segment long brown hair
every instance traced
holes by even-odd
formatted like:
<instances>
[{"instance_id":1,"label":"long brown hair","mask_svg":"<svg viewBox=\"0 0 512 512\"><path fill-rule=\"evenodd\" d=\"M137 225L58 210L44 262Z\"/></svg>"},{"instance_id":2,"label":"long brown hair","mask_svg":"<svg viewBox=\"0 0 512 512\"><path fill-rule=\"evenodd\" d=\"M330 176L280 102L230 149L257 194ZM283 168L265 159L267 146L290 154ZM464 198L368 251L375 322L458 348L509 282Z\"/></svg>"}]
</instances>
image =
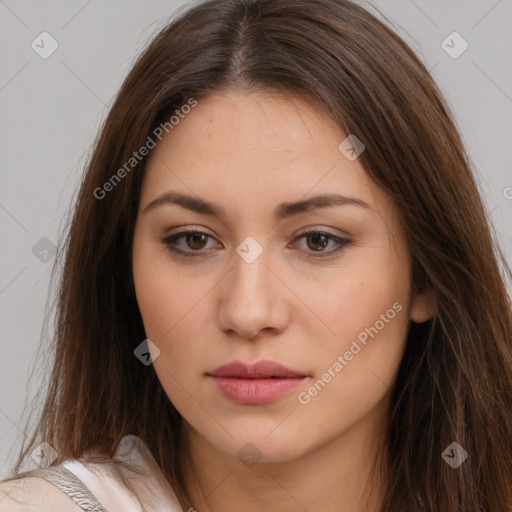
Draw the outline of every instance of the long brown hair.
<instances>
[{"instance_id":1,"label":"long brown hair","mask_svg":"<svg viewBox=\"0 0 512 512\"><path fill-rule=\"evenodd\" d=\"M410 325L405 353L393 391L387 431L386 471L389 483L381 511L503 512L512 508L512 312L505 281L511 273L492 234L472 173L471 166L445 100L423 64L394 32L363 8L347 0L208 0L189 8L158 33L130 71L99 134L78 194L68 235L61 247L62 273L58 290L52 355L54 363L40 417L32 437L23 447L12 475L17 474L35 444L45 440L60 453L54 464L96 448L111 456L120 437L133 432L145 442L184 506L189 506L180 465L180 417L163 390L152 367L143 365L132 352L146 338L134 291L131 266L132 241L145 158L100 200L94 195L166 119L193 97L197 101L211 92L233 90L275 90L304 97L327 112L347 134L355 134L367 147L359 158L370 177L394 199L400 213L413 263L413 287L431 292L436 306L432 321ZM470 455L456 470L443 460L441 453L455 441Z\"/></svg>"}]
</instances>

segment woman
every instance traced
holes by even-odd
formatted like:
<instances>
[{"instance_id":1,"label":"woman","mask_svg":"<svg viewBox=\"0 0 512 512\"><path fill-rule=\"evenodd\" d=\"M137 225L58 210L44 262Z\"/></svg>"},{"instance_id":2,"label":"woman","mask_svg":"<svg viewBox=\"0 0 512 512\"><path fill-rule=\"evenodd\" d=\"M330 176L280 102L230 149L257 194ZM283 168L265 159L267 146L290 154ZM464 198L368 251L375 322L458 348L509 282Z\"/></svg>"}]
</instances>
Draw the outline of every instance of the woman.
<instances>
[{"instance_id":1,"label":"woman","mask_svg":"<svg viewBox=\"0 0 512 512\"><path fill-rule=\"evenodd\" d=\"M498 255L464 149L442 96L423 65L406 44L367 11L347 0L212 1L191 7L154 39L127 77L103 127L82 184L70 230L59 294L54 368L42 416L33 437L21 453L11 479L4 482L0 511L21 510L29 502L39 510L101 510L296 511L512 511L512 321L510 304ZM23 463L42 441L40 470L19 472Z\"/></svg>"}]
</instances>

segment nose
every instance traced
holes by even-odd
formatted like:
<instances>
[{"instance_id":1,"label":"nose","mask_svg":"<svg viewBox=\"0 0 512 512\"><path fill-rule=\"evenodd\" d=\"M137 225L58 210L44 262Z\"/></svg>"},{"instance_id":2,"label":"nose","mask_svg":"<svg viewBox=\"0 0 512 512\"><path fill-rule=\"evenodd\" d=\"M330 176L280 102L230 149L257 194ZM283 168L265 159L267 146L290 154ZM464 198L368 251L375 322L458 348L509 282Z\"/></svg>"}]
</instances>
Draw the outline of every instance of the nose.
<instances>
[{"instance_id":1,"label":"nose","mask_svg":"<svg viewBox=\"0 0 512 512\"><path fill-rule=\"evenodd\" d=\"M227 332L235 332L241 337L252 340L261 333L265 331L270 331L274 334L281 332L285 329L289 321L289 315L287 299L291 294L279 278L276 271L272 269L267 252L265 250L256 260L249 263L235 253L233 259L234 265L218 289L219 296L218 323L220 328Z\"/></svg>"}]
</instances>

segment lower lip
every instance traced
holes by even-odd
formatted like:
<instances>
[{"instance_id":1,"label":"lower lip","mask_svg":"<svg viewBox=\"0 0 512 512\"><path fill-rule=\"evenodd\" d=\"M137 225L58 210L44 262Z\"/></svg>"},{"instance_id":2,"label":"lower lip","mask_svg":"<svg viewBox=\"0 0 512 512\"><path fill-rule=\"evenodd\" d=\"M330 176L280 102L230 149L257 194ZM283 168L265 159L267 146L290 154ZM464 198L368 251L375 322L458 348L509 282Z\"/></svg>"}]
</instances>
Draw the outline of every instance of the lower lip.
<instances>
[{"instance_id":1,"label":"lower lip","mask_svg":"<svg viewBox=\"0 0 512 512\"><path fill-rule=\"evenodd\" d=\"M239 404L248 405L259 405L269 403L276 400L291 390L295 388L303 381L305 377L287 378L266 378L256 379L229 377L219 377L211 376L218 389L228 398Z\"/></svg>"}]
</instances>

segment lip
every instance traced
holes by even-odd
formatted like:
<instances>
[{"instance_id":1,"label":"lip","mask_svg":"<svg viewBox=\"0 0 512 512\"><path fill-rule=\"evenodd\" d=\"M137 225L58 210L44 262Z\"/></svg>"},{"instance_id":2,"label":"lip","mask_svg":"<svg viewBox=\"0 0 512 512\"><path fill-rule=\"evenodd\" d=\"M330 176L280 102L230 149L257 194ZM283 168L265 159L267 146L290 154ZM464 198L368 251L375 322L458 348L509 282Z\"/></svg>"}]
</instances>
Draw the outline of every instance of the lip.
<instances>
[{"instance_id":1,"label":"lip","mask_svg":"<svg viewBox=\"0 0 512 512\"><path fill-rule=\"evenodd\" d=\"M207 374L213 381L219 391L228 398L239 404L246 405L258 405L273 402L299 385L308 375L287 368L279 363L272 361L261 361L254 363L246 363L235 361L219 367Z\"/></svg>"}]
</instances>

